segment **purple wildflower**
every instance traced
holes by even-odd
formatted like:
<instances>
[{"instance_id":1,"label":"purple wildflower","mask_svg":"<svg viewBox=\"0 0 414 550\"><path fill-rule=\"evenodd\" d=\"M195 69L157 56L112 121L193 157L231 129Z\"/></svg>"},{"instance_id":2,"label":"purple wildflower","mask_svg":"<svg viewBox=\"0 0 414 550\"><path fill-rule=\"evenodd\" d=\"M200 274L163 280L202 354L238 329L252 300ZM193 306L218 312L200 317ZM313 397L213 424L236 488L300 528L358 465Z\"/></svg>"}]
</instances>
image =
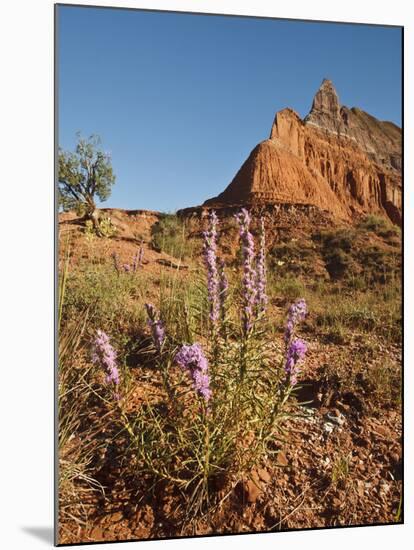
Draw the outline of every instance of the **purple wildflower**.
<instances>
[{"instance_id":1,"label":"purple wildflower","mask_svg":"<svg viewBox=\"0 0 414 550\"><path fill-rule=\"evenodd\" d=\"M256 292L254 262L254 239L249 229L251 220L250 216L247 210L243 208L240 213L235 216L240 226L240 234L242 246L243 266L243 277L242 281L243 287L242 293L243 303L242 313L243 323L243 330L245 335L250 331L253 325L253 312L256 296Z\"/></svg>"},{"instance_id":2,"label":"purple wildflower","mask_svg":"<svg viewBox=\"0 0 414 550\"><path fill-rule=\"evenodd\" d=\"M204 354L200 344L196 343L191 345L182 345L175 357L175 361L182 369L188 373L192 381L193 387L200 396L204 399L207 404L211 397L210 381L208 371L208 361Z\"/></svg>"},{"instance_id":3,"label":"purple wildflower","mask_svg":"<svg viewBox=\"0 0 414 550\"><path fill-rule=\"evenodd\" d=\"M159 315L155 307L151 303L146 303L145 305L148 317L148 325L150 326L151 332L152 337L154 345L159 353L161 352L161 349L166 337L165 332L164 323L159 319Z\"/></svg>"},{"instance_id":4,"label":"purple wildflower","mask_svg":"<svg viewBox=\"0 0 414 550\"><path fill-rule=\"evenodd\" d=\"M131 267L130 265L125 263L125 264L122 265L122 267L125 272L129 272L131 271Z\"/></svg>"},{"instance_id":5,"label":"purple wildflower","mask_svg":"<svg viewBox=\"0 0 414 550\"><path fill-rule=\"evenodd\" d=\"M303 359L307 351L307 343L300 339L294 339L290 344L288 348L287 353L285 365L285 371L288 379L291 385L296 385L297 381L297 377L300 372L299 365Z\"/></svg>"},{"instance_id":6,"label":"purple wildflower","mask_svg":"<svg viewBox=\"0 0 414 550\"><path fill-rule=\"evenodd\" d=\"M257 287L256 302L258 310L258 314L264 313L266 305L268 301L268 297L266 293L266 262L265 239L265 234L264 221L263 216L260 221L261 223L260 242L260 246L258 255L257 260Z\"/></svg>"},{"instance_id":7,"label":"purple wildflower","mask_svg":"<svg viewBox=\"0 0 414 550\"><path fill-rule=\"evenodd\" d=\"M219 262L219 302L222 320L224 320L225 314L225 303L227 296L229 284L225 271L225 265L222 259Z\"/></svg>"},{"instance_id":8,"label":"purple wildflower","mask_svg":"<svg viewBox=\"0 0 414 550\"><path fill-rule=\"evenodd\" d=\"M219 289L219 277L217 263L217 227L218 219L214 209L209 214L210 228L211 229L203 232L204 240L204 248L203 246L204 259L207 271L207 278L208 296L210 308L210 313L209 315L214 327L219 319L220 310Z\"/></svg>"},{"instance_id":9,"label":"purple wildflower","mask_svg":"<svg viewBox=\"0 0 414 550\"><path fill-rule=\"evenodd\" d=\"M304 320L307 314L307 307L306 302L303 298L298 300L290 306L288 316L284 338L287 346L291 340L293 335L294 329L297 323Z\"/></svg>"},{"instance_id":10,"label":"purple wildflower","mask_svg":"<svg viewBox=\"0 0 414 550\"><path fill-rule=\"evenodd\" d=\"M119 374L116 362L117 355L115 350L110 343L108 334L100 330L97 330L97 334L94 341L92 356L92 362L103 367L106 373L106 382L109 383L119 384Z\"/></svg>"}]
</instances>

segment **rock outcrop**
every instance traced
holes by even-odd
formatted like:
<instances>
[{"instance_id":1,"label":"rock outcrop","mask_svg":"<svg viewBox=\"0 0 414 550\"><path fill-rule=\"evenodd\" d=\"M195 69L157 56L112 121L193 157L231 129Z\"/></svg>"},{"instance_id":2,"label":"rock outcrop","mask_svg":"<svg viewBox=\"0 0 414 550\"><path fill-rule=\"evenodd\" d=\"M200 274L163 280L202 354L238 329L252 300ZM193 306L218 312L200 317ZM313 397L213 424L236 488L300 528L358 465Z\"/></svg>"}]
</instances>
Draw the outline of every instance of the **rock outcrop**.
<instances>
[{"instance_id":1,"label":"rock outcrop","mask_svg":"<svg viewBox=\"0 0 414 550\"><path fill-rule=\"evenodd\" d=\"M379 121L367 113L356 108L349 109L340 105L334 86L329 80L324 80L314 99L310 113L302 120L296 112L288 108L276 113L269 138L255 147L230 184L220 195L205 202L204 205L217 207L241 204L304 204L316 206L331 213L338 218L349 219L357 214L370 213L386 214L394 223L401 224L401 129L392 123Z\"/></svg>"}]
</instances>

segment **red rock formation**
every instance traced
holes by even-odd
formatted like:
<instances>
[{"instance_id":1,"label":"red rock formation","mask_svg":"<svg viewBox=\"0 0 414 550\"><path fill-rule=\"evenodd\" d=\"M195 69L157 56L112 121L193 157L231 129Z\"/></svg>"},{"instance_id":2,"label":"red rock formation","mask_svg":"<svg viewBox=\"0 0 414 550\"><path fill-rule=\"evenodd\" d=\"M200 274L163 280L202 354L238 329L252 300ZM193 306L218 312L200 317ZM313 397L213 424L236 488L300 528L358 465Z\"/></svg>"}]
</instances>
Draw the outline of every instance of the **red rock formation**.
<instances>
[{"instance_id":1,"label":"red rock formation","mask_svg":"<svg viewBox=\"0 0 414 550\"><path fill-rule=\"evenodd\" d=\"M205 206L225 206L238 204L285 203L309 204L331 212L334 216L349 220L354 214L369 213L386 214L395 223L401 223L401 130L392 123L379 121L370 115L356 108L341 107L335 90L331 82L324 80L313 101L312 109L303 121L292 109L284 109L276 114L269 138L255 147L230 184L219 196L204 202Z\"/></svg>"}]
</instances>

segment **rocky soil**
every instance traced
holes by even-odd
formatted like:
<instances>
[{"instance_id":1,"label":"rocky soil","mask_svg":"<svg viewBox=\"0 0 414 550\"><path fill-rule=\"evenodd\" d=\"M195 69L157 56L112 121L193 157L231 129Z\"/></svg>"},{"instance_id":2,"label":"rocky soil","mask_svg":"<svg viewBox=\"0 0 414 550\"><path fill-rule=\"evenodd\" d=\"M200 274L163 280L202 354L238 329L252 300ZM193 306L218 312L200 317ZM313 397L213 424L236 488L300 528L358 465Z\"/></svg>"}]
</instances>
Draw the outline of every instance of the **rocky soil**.
<instances>
[{"instance_id":1,"label":"rocky soil","mask_svg":"<svg viewBox=\"0 0 414 550\"><path fill-rule=\"evenodd\" d=\"M397 523L401 521L402 475L401 407L398 400L379 399L368 383L370 370L383 360L388 359L399 370L401 363L401 348L399 344L384 343L376 334L369 335L370 344L380 351L365 363L366 376L355 373L355 382L350 388L334 380L338 348L344 352L341 368L352 374L355 358L363 355L367 344L352 336L339 346L322 339L311 324L306 335L310 350L301 378L302 386L291 406L292 416L284 424L286 436L284 441L275 441L276 457L263 462L245 480L235 480L230 496L219 509L191 526L184 524L180 498L167 485L159 488L154 492L144 485L139 488L125 472L122 457L127 443L123 435L99 429L106 412L105 405L98 399L91 408L87 420L88 430L96 425L97 437L105 451L95 462L95 476L103 490L85 491L82 504L87 513L87 520L67 517L60 523L60 543L71 543L160 538L173 536L286 530L318 527ZM156 296L160 270L173 270L182 278L191 277L194 266L191 259L187 264L151 246L151 228L159 219L159 213L143 211L123 211L106 209L117 229L117 235L108 239L94 239L92 246L85 237L84 229L74 214L63 214L60 218L60 237L62 244L69 234L73 247L71 262L74 269L83 261L106 262L114 250L125 261L129 261L140 242L145 248L143 271L154 278L154 287L148 286L147 292ZM275 245L286 239L299 239L309 234L316 224L323 231L336 227L333 213L297 204L293 210L280 209L278 221L269 230L269 240ZM143 393L160 397L160 375L149 365L133 363L128 401L131 410L141 402ZM229 257L234 255L234 229L229 215L228 229L222 244ZM274 300L270 307L276 319L287 309L285 301ZM198 239L201 229L194 219L190 223L192 239ZM84 443L76 436L72 443L75 447ZM311 260L321 277L328 276ZM222 212L224 217L233 212L231 208ZM80 480L78 490L83 491L85 485ZM388 245L385 241L382 245L385 251Z\"/></svg>"}]
</instances>

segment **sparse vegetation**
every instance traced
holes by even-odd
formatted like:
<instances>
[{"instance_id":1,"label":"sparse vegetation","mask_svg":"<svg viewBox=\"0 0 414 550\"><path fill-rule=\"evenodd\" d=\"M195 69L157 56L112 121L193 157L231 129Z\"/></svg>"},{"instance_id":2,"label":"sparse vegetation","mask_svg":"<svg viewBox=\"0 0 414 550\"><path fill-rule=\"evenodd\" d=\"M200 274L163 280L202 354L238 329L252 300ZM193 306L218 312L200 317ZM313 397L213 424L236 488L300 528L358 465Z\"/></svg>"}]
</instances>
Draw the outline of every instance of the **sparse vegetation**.
<instances>
[{"instance_id":1,"label":"sparse vegetation","mask_svg":"<svg viewBox=\"0 0 414 550\"><path fill-rule=\"evenodd\" d=\"M191 256L194 251L194 243L190 241L189 242L186 224L185 220L181 220L177 215L171 214L164 214L156 224L152 227L151 236L151 243L155 250L164 252L178 259L183 259Z\"/></svg>"},{"instance_id":2,"label":"sparse vegetation","mask_svg":"<svg viewBox=\"0 0 414 550\"><path fill-rule=\"evenodd\" d=\"M70 541L76 525L85 541L102 519L122 511L124 537L135 538L187 534L210 525L219 533L223 522L231 533L236 529L228 518L241 518L253 501L265 531L277 523L270 508L275 497L294 509L295 491L305 483L316 483L307 496L313 520L328 525L355 521L355 510L343 505L335 516L322 514L319 503L333 493L337 498L359 486L354 450L362 453L373 444L362 428L367 419L377 423L388 414L399 410L401 397L401 313L399 244L390 244L389 236L361 224L351 229L316 229L312 237L286 238L286 243L268 243L266 316L251 301L250 288L259 288L257 279L260 230L255 231L255 255L250 254L250 238L244 229L241 252L237 254L231 239L241 225L228 231L223 221L223 246L215 245L210 226L201 260L201 228L168 214L139 234L147 262L137 270L120 268L126 263L131 266L139 248L136 238L122 242L122 234L107 234L95 242L94 230L78 232L76 241L61 239L59 384L60 444L60 513L63 539ZM289 384L286 369L288 354L283 335L289 305L304 297L310 312L296 329L308 350L307 361L296 374L299 384ZM120 382L107 381L105 369L91 358L98 328L109 336ZM341 411L345 424L326 435L322 413L309 416L304 401L316 409ZM391 493L387 521L396 521L400 494L399 481L394 480ZM203 378L198 382L187 354L190 348L197 356ZM361 515L371 504L372 492L360 498ZM315 441L305 464L296 460ZM327 456L330 461L325 473L318 470ZM118 538L108 524L107 540ZM157 259L173 257L171 264L158 264ZM375 450L377 469L385 459ZM294 518L288 527L300 525L299 515ZM148 303L157 304L148 318ZM226 258L224 272L219 268L221 258ZM120 266L114 270L114 249ZM323 444L309 438L316 433Z\"/></svg>"}]
</instances>

